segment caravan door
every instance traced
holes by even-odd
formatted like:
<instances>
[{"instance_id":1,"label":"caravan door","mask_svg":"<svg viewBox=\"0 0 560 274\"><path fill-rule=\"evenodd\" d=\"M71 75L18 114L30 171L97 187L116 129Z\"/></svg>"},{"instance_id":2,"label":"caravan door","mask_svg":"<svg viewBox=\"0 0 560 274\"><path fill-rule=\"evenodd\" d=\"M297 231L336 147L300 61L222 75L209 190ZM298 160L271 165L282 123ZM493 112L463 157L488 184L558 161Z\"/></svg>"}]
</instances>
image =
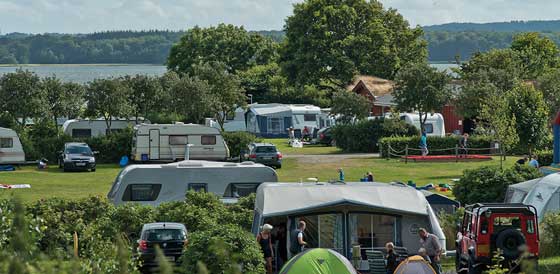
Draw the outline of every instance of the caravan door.
<instances>
[{"instance_id":1,"label":"caravan door","mask_svg":"<svg viewBox=\"0 0 560 274\"><path fill-rule=\"evenodd\" d=\"M150 129L149 134L149 159L152 160L159 160L160 156L160 136L159 129Z\"/></svg>"}]
</instances>

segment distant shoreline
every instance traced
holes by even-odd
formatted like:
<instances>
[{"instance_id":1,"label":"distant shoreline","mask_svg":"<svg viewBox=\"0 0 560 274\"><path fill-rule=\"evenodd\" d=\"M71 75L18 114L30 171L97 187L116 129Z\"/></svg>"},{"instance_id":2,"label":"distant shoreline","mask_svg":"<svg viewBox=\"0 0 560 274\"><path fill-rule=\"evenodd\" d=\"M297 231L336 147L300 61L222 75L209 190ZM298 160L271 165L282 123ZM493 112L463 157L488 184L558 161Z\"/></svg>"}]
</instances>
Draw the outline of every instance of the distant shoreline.
<instances>
[{"instance_id":1,"label":"distant shoreline","mask_svg":"<svg viewBox=\"0 0 560 274\"><path fill-rule=\"evenodd\" d=\"M28 67L49 66L66 66L64 67L73 66L165 66L165 64L135 64L107 63L108 64L101 63L97 63L93 64L0 64L0 67Z\"/></svg>"}]
</instances>

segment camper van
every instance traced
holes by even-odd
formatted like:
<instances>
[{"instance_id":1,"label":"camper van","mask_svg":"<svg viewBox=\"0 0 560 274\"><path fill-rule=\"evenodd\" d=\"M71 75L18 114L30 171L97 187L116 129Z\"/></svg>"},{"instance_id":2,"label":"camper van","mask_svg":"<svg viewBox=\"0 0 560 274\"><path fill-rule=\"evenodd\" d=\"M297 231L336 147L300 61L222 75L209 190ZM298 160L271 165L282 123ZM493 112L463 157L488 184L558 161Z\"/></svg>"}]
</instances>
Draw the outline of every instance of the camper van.
<instances>
[{"instance_id":1,"label":"camper van","mask_svg":"<svg viewBox=\"0 0 560 274\"><path fill-rule=\"evenodd\" d=\"M428 137L429 136L445 137L446 134L445 129L445 125L443 116L439 113L434 114L428 114L425 125L425 129ZM419 130L421 130L420 125L420 118L418 114L410 113L400 113L400 119L411 125L415 126Z\"/></svg>"},{"instance_id":2,"label":"camper van","mask_svg":"<svg viewBox=\"0 0 560 274\"><path fill-rule=\"evenodd\" d=\"M354 246L360 246L360 256L359 270L368 271L369 267L367 262L366 251L384 247L387 242L393 242L397 246L407 248L409 253L415 254L420 247L418 230L423 227L438 237L441 246L445 249L445 237L435 214L423 194L414 188L401 184L391 184L368 182L358 182L354 183L267 183L260 185L257 190L252 233L257 234L261 225L266 223L278 228L282 227L289 233L295 230L298 222L302 220L307 224L304 236L309 248L327 248L335 250L349 259L353 258L352 250ZM275 246L280 250L290 250L290 237L284 242L279 244L285 247Z\"/></svg>"},{"instance_id":3,"label":"camper van","mask_svg":"<svg viewBox=\"0 0 560 274\"><path fill-rule=\"evenodd\" d=\"M173 161L189 159L194 160L213 160L222 161L229 158L229 150L219 130L214 128L196 124L190 124L177 123L173 124L143 124L135 126L133 140L131 159L136 162L161 161Z\"/></svg>"},{"instance_id":4,"label":"camper van","mask_svg":"<svg viewBox=\"0 0 560 274\"><path fill-rule=\"evenodd\" d=\"M210 192L222 197L225 202L235 202L237 198L254 193L259 185L264 182L277 182L277 174L272 168L251 162L234 163L187 160L181 162L165 164L131 165L123 169L118 175L108 195L108 199L117 206L127 202L134 202L149 205L156 206L164 202L184 200L186 192L190 190Z\"/></svg>"},{"instance_id":5,"label":"camper van","mask_svg":"<svg viewBox=\"0 0 560 274\"><path fill-rule=\"evenodd\" d=\"M17 134L14 130L0 127L0 164L20 164L25 162L25 156L22 145L19 138Z\"/></svg>"},{"instance_id":6,"label":"camper van","mask_svg":"<svg viewBox=\"0 0 560 274\"><path fill-rule=\"evenodd\" d=\"M75 138L86 138L104 136L107 134L108 130L106 122L102 117L98 119L73 119L65 121L63 125L63 130L64 134L71 136ZM111 131L116 132L141 123L150 123L149 121L143 118L139 118L138 123L136 123L134 118L127 119L121 118L113 118L111 121Z\"/></svg>"}]
</instances>

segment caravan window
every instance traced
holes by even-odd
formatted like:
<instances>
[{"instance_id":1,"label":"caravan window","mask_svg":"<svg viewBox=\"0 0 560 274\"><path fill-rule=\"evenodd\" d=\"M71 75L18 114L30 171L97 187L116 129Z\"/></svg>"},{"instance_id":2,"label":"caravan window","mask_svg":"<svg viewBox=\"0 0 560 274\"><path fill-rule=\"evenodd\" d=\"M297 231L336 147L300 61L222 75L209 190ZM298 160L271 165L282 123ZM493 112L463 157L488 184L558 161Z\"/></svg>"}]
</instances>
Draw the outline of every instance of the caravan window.
<instances>
[{"instance_id":1,"label":"caravan window","mask_svg":"<svg viewBox=\"0 0 560 274\"><path fill-rule=\"evenodd\" d=\"M258 183L234 183L230 185L230 191L231 189L230 197L238 198L239 197L244 197L256 192L256 190L259 185Z\"/></svg>"},{"instance_id":2,"label":"caravan window","mask_svg":"<svg viewBox=\"0 0 560 274\"><path fill-rule=\"evenodd\" d=\"M186 145L188 142L187 136L182 135L178 135L172 136L170 134L169 139L169 144L172 145Z\"/></svg>"},{"instance_id":3,"label":"caravan window","mask_svg":"<svg viewBox=\"0 0 560 274\"><path fill-rule=\"evenodd\" d=\"M393 242L396 240L395 227L396 218L392 216L375 214L350 213L349 216L349 237L351 246L356 245L360 245L362 249L362 257L365 258L365 250L377 247L382 247L388 242Z\"/></svg>"},{"instance_id":4,"label":"caravan window","mask_svg":"<svg viewBox=\"0 0 560 274\"><path fill-rule=\"evenodd\" d=\"M72 129L72 136L78 138L91 137L91 129Z\"/></svg>"},{"instance_id":5,"label":"caravan window","mask_svg":"<svg viewBox=\"0 0 560 274\"><path fill-rule=\"evenodd\" d=\"M304 121L307 122L315 122L316 120L316 114L304 114Z\"/></svg>"},{"instance_id":6,"label":"caravan window","mask_svg":"<svg viewBox=\"0 0 560 274\"><path fill-rule=\"evenodd\" d=\"M160 184L132 184L127 186L124 193L122 200L125 201L155 201L159 195L162 185Z\"/></svg>"},{"instance_id":7,"label":"caravan window","mask_svg":"<svg viewBox=\"0 0 560 274\"><path fill-rule=\"evenodd\" d=\"M201 144L204 145L215 145L216 143L216 136L214 135L205 135L201 136Z\"/></svg>"},{"instance_id":8,"label":"caravan window","mask_svg":"<svg viewBox=\"0 0 560 274\"><path fill-rule=\"evenodd\" d=\"M194 190L196 192L207 192L207 184L201 183L189 183L188 186L188 190Z\"/></svg>"},{"instance_id":9,"label":"caravan window","mask_svg":"<svg viewBox=\"0 0 560 274\"><path fill-rule=\"evenodd\" d=\"M429 123L426 123L424 126L424 128L427 134L430 134L434 132L433 124Z\"/></svg>"},{"instance_id":10,"label":"caravan window","mask_svg":"<svg viewBox=\"0 0 560 274\"><path fill-rule=\"evenodd\" d=\"M322 214L320 215L313 215L296 218L295 222L302 220L306 222L307 226L304 237L310 248L327 248L332 249L344 255L344 227L343 214Z\"/></svg>"},{"instance_id":11,"label":"caravan window","mask_svg":"<svg viewBox=\"0 0 560 274\"><path fill-rule=\"evenodd\" d=\"M278 133L283 132L282 127L282 119L280 118L269 118L268 121L268 131L271 133Z\"/></svg>"},{"instance_id":12,"label":"caravan window","mask_svg":"<svg viewBox=\"0 0 560 274\"><path fill-rule=\"evenodd\" d=\"M12 148L13 146L13 139L11 138L0 138L0 148Z\"/></svg>"}]
</instances>

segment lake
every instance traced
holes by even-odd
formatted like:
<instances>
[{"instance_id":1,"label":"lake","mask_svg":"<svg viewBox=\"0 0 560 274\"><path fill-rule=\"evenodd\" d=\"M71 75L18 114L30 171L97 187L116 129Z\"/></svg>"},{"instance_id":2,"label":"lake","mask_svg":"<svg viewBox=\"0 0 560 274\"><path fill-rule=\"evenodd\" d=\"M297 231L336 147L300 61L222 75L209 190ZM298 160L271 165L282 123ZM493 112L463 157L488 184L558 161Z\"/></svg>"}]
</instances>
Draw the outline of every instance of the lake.
<instances>
[{"instance_id":1,"label":"lake","mask_svg":"<svg viewBox=\"0 0 560 274\"><path fill-rule=\"evenodd\" d=\"M98 64L62 64L58 65L33 65L11 66L0 66L0 76L6 73L15 72L17 68L22 68L34 72L40 77L55 76L65 81L69 81L81 83L86 83L98 78L108 78L140 74L154 76L158 76L164 74L166 71L166 67L162 65L147 65L125 64L112 64L108 65ZM431 65L441 70L447 69L449 72L451 67L457 67L457 64L441 63L433 63Z\"/></svg>"}]
</instances>

